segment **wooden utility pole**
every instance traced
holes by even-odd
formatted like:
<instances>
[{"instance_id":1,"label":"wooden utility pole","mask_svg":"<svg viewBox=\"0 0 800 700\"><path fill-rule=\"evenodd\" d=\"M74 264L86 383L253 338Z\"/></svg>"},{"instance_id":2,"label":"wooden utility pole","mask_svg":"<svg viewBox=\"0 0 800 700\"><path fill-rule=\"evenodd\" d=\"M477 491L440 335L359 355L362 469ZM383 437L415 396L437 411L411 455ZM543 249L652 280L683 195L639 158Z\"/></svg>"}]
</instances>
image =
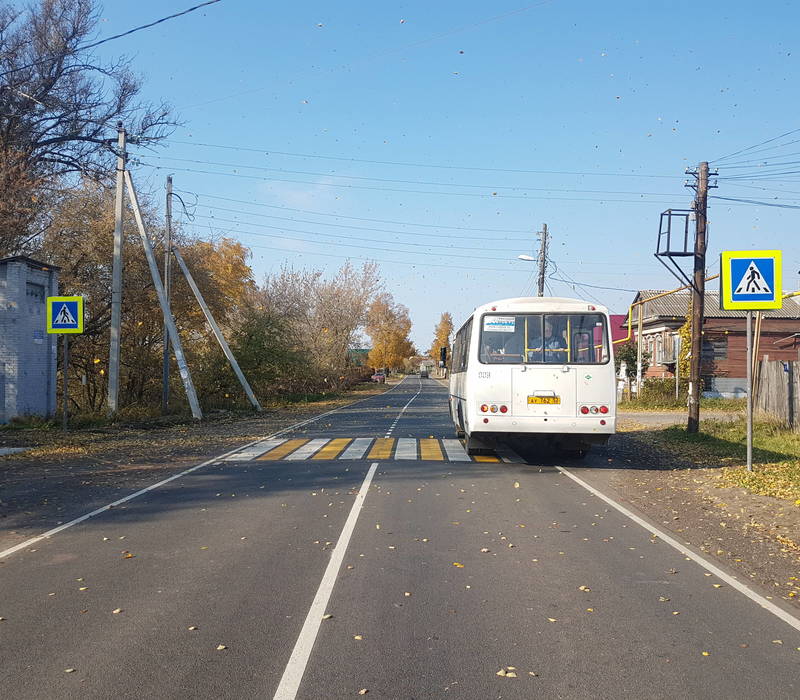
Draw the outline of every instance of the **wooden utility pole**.
<instances>
[{"instance_id":1,"label":"wooden utility pole","mask_svg":"<svg viewBox=\"0 0 800 700\"><path fill-rule=\"evenodd\" d=\"M124 194L124 176L126 165L126 132L121 122L117 122L118 133L115 210L115 222L113 246L112 288L111 309L109 370L107 400L109 412L113 415L118 409L120 361L121 329L122 318L121 313L123 270L123 216Z\"/></svg>"},{"instance_id":2,"label":"wooden utility pole","mask_svg":"<svg viewBox=\"0 0 800 700\"><path fill-rule=\"evenodd\" d=\"M705 267L707 243L707 206L709 179L709 162L701 162L698 167L696 196L694 204L696 223L696 232L694 250L694 266L692 292L692 312L690 362L688 401L688 415L687 432L696 434L699 430L701 366L702 356L702 336L704 313Z\"/></svg>"},{"instance_id":3,"label":"wooden utility pole","mask_svg":"<svg viewBox=\"0 0 800 700\"><path fill-rule=\"evenodd\" d=\"M173 186L172 175L167 177L166 192L166 225L164 259L164 286L168 309L170 309L171 275L172 224L172 192ZM167 319L165 317L163 327L162 383L161 411L164 416L168 412L169 392L170 358L170 343Z\"/></svg>"},{"instance_id":4,"label":"wooden utility pole","mask_svg":"<svg viewBox=\"0 0 800 700\"><path fill-rule=\"evenodd\" d=\"M538 261L539 265L538 278L538 296L543 298L545 289L545 279L547 264L548 238L548 227L546 223L543 226L543 230L541 233L541 242Z\"/></svg>"}]
</instances>

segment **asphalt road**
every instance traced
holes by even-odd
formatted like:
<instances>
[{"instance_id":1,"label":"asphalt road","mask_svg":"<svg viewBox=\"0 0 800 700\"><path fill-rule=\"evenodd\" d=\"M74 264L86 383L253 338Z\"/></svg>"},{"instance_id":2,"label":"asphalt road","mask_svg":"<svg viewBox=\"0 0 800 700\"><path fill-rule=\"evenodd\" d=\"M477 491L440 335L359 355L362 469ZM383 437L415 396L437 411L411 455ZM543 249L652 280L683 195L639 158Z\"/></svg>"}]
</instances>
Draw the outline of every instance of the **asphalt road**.
<instances>
[{"instance_id":1,"label":"asphalt road","mask_svg":"<svg viewBox=\"0 0 800 700\"><path fill-rule=\"evenodd\" d=\"M410 378L397 387L202 468L0 559L0 698L347 698L362 695L378 698L796 698L800 696L800 631L778 616L601 499L544 458L465 460L455 448L446 408L446 389L433 380ZM568 472L603 490L607 471L593 470L592 456L580 466L568 465Z\"/></svg>"}]
</instances>

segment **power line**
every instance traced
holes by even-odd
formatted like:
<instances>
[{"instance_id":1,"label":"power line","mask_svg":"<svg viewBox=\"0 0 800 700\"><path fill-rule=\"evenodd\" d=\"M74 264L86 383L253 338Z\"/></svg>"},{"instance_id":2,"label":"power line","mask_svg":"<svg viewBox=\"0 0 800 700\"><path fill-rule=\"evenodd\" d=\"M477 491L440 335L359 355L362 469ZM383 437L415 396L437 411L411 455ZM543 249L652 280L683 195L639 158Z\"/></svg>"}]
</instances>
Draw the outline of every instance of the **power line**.
<instances>
[{"instance_id":1,"label":"power line","mask_svg":"<svg viewBox=\"0 0 800 700\"><path fill-rule=\"evenodd\" d=\"M181 172L248 179L270 182L278 182L307 185L314 187L335 187L347 189L365 190L392 193L411 194L422 194L442 196L473 197L495 199L518 199L532 201L538 200L555 201L590 201L606 203L634 203L641 204L659 202L655 200L631 200L603 198L541 197L537 196L505 195L494 192L485 194L458 192L439 192L427 190L415 190L392 188L382 188L358 185L333 183L300 181L291 179L266 177L234 173L228 173L186 168L179 168L159 166L142 161L138 161L139 165L152 168L156 170L168 170L172 172Z\"/></svg>"},{"instance_id":2,"label":"power line","mask_svg":"<svg viewBox=\"0 0 800 700\"><path fill-rule=\"evenodd\" d=\"M277 155L291 157L308 158L370 164L439 169L505 173L559 175L592 176L653 178L680 179L681 176L667 175L576 171L564 171L494 168L409 162L375 160L336 156L280 151L267 148L261 148L194 142L171 139L165 139L164 142L187 145L259 153L263 155Z\"/></svg>"},{"instance_id":3,"label":"power line","mask_svg":"<svg viewBox=\"0 0 800 700\"><path fill-rule=\"evenodd\" d=\"M790 209L800 209L800 205L793 205L777 203L773 203L741 198L733 198L718 196L711 196L710 198L721 200L744 203L754 205L772 207Z\"/></svg>"},{"instance_id":4,"label":"power line","mask_svg":"<svg viewBox=\"0 0 800 700\"><path fill-rule=\"evenodd\" d=\"M353 260L361 260L369 262L378 262L390 264L400 264L415 267L430 267L451 269L472 270L483 272L520 273L525 271L511 268L503 269L495 268L477 267L432 263L414 262L395 259L382 259L376 258L345 255L339 255L331 253L322 253L316 250L312 251L305 250L301 251L257 244L248 244L248 247L260 249L272 250L302 255L318 255L316 256Z\"/></svg>"},{"instance_id":5,"label":"power line","mask_svg":"<svg viewBox=\"0 0 800 700\"><path fill-rule=\"evenodd\" d=\"M780 135L752 145L729 154L720 157L710 162L718 163L718 162L753 149L767 144L783 138L794 133L800 132L800 128L797 128Z\"/></svg>"},{"instance_id":6,"label":"power line","mask_svg":"<svg viewBox=\"0 0 800 700\"><path fill-rule=\"evenodd\" d=\"M194 218L198 218L218 222L237 224L293 233L298 233L316 236L325 236L335 238L343 238L347 240L374 242L381 242L374 239L335 233L318 232L294 229L251 222L245 222L217 217L194 214ZM397 242L401 245L428 248L445 248L449 250L471 250L485 252L486 246L473 248L461 246L457 247L427 243ZM305 241L306 239L262 233L253 235L261 235ZM484 259L505 260L506 258L484 257ZM358 247L370 249L366 246L359 245ZM392 249L376 248L378 250L390 250ZM455 256L459 257L476 257L474 256ZM400 251L404 252L416 252L414 251Z\"/></svg>"},{"instance_id":7,"label":"power line","mask_svg":"<svg viewBox=\"0 0 800 700\"><path fill-rule=\"evenodd\" d=\"M497 229L442 225L421 223L358 217L286 207L224 197L217 195L208 194L176 189L175 191L193 195L197 197L203 197L236 203L294 212L359 221L438 229L446 229L464 231L480 231L494 233L530 233L525 229Z\"/></svg>"},{"instance_id":8,"label":"power line","mask_svg":"<svg viewBox=\"0 0 800 700\"><path fill-rule=\"evenodd\" d=\"M139 26L116 35L87 44L80 45L70 52L72 54L93 48L114 40L118 39L178 17L192 12L207 6L222 1L220 0L207 0L207 1L177 13L162 18L147 24ZM51 56L20 67L14 68L0 74L0 78L4 77L13 73L43 64L58 58L55 54Z\"/></svg>"},{"instance_id":9,"label":"power line","mask_svg":"<svg viewBox=\"0 0 800 700\"><path fill-rule=\"evenodd\" d=\"M418 255L432 255L461 258L476 259L476 255L462 255L458 253L428 253L424 251L403 250L395 248L386 248L350 243L343 243L336 241L317 241L297 237L236 229L235 231L240 234L283 239L316 244L327 243L341 247L354 247L363 250L375 250L385 252L395 252ZM250 225L283 231L287 230L298 233L305 233L309 235L335 235L303 231L293 230L256 224L248 224ZM208 219L212 221L220 221L226 223L240 223L234 221L196 215L197 218ZM505 258L480 256L480 259L502 261L507 259ZM407 243L402 245L423 245ZM372 240L370 239L354 239L358 240Z\"/></svg>"},{"instance_id":10,"label":"power line","mask_svg":"<svg viewBox=\"0 0 800 700\"><path fill-rule=\"evenodd\" d=\"M198 205L213 211L229 212L259 218L274 219L296 223L303 223L340 228L357 231L370 231L400 235L417 236L425 238L437 238L452 239L457 241L470 240L477 240L487 242L487 238L493 242L526 243L528 239L518 238L498 238L483 236L465 236L461 234L436 234L424 232L400 231L395 230L330 223L276 216L207 205ZM327 236L336 234L323 234ZM250 224L246 221L241 223Z\"/></svg>"},{"instance_id":11,"label":"power line","mask_svg":"<svg viewBox=\"0 0 800 700\"><path fill-rule=\"evenodd\" d=\"M673 193L638 192L624 191L588 190L573 188L541 188L519 185L509 186L481 184L408 180L349 175L329 172L300 171L249 165L237 163L227 163L194 159L187 159L168 156L159 156L148 154L148 158L163 160L170 162L180 162L273 172L298 175L321 177L333 177L364 181L444 187L458 187L494 190L529 191L598 194L637 195L674 197Z\"/></svg>"}]
</instances>

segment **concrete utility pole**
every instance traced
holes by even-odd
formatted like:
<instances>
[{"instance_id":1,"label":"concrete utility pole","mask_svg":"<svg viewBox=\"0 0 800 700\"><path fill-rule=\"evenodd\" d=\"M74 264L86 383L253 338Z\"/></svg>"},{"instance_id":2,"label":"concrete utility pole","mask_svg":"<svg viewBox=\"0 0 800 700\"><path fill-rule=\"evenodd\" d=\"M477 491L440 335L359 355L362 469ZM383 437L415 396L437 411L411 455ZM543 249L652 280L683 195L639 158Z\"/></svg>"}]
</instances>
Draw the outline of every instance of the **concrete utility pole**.
<instances>
[{"instance_id":1,"label":"concrete utility pole","mask_svg":"<svg viewBox=\"0 0 800 700\"><path fill-rule=\"evenodd\" d=\"M110 342L108 389L107 400L109 413L113 414L117 412L118 408L121 331L121 314L123 267L123 216L124 194L124 174L126 166L126 132L121 122L117 122L118 136L116 183L115 220L113 252Z\"/></svg>"},{"instance_id":2,"label":"concrete utility pole","mask_svg":"<svg viewBox=\"0 0 800 700\"><path fill-rule=\"evenodd\" d=\"M170 308L171 277L172 224L172 196L173 182L171 175L167 177L166 192L166 226L164 260L164 286L167 303L167 307ZM170 346L168 325L165 317L163 329L162 383L162 393L161 410L162 414L166 414L168 410L169 395L170 355Z\"/></svg>"},{"instance_id":3,"label":"concrete utility pole","mask_svg":"<svg viewBox=\"0 0 800 700\"><path fill-rule=\"evenodd\" d=\"M538 296L543 298L545 289L545 279L547 264L548 238L549 236L546 222L543 226L543 230L541 233L541 242L538 261L539 265L538 280Z\"/></svg>"},{"instance_id":4,"label":"concrete utility pole","mask_svg":"<svg viewBox=\"0 0 800 700\"><path fill-rule=\"evenodd\" d=\"M696 196L694 206L696 221L696 233L694 251L694 267L692 291L692 312L688 409L687 433L695 433L699 431L701 363L702 357L702 330L704 314L705 268L707 241L707 204L709 181L709 162L701 162L698 167Z\"/></svg>"}]
</instances>

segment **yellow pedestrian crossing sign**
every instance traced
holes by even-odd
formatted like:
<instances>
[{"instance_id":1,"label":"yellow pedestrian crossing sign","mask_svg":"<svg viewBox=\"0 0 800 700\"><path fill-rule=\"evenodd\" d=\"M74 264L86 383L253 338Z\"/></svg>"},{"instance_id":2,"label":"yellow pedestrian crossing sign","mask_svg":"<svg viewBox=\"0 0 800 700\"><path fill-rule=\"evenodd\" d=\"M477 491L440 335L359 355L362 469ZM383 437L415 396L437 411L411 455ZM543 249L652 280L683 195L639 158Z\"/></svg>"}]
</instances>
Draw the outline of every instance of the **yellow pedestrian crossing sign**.
<instances>
[{"instance_id":1,"label":"yellow pedestrian crossing sign","mask_svg":"<svg viewBox=\"0 0 800 700\"><path fill-rule=\"evenodd\" d=\"M79 296L59 296L55 297L47 297L47 332L61 334L81 334L84 330L83 297Z\"/></svg>"},{"instance_id":2,"label":"yellow pedestrian crossing sign","mask_svg":"<svg viewBox=\"0 0 800 700\"><path fill-rule=\"evenodd\" d=\"M754 250L752 251L726 251L721 254L720 305L722 309L733 310L756 310L779 309L782 305L781 266L781 250Z\"/></svg>"}]
</instances>

